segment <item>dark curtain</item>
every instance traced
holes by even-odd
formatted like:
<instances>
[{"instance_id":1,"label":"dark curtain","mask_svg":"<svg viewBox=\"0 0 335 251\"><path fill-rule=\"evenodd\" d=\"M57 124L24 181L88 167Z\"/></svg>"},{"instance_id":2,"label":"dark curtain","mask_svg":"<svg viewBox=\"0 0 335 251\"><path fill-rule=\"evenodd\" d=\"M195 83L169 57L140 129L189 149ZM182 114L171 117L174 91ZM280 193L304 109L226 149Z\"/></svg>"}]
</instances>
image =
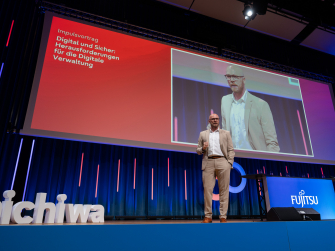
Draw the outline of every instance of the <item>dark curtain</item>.
<instances>
[{"instance_id":1,"label":"dark curtain","mask_svg":"<svg viewBox=\"0 0 335 251\"><path fill-rule=\"evenodd\" d=\"M204 202L202 185L201 156L194 154L107 145L40 138L36 138L25 199L31 202L35 200L36 193L43 192L48 193L47 200L56 203L56 195L63 193L68 196L67 203L93 204L102 204L105 208L107 216L191 216L203 215L203 206ZM234 160L241 165L247 174L253 174L260 170L277 175L286 175L286 165L290 176L302 177L308 173L310 177L322 178L321 166L325 177L335 176L334 166L319 165L237 158ZM245 189L238 194L230 193L230 201L228 215L239 216L259 215L256 185L255 180L248 180ZM234 169L231 173L231 186L237 186L241 183L240 173ZM219 202L213 201L214 216L219 214ZM80 188L79 182L82 156L84 152ZM117 192L118 166L120 159L119 188ZM136 157L136 176L134 190L134 161ZM219 194L217 183L213 193ZM186 174L186 198L185 195L185 170ZM99 174L96 172L99 164ZM94 196L97 188L97 197Z\"/></svg>"},{"instance_id":2,"label":"dark curtain","mask_svg":"<svg viewBox=\"0 0 335 251\"><path fill-rule=\"evenodd\" d=\"M38 14L38 10L35 6L35 0L14 0L12 1L1 1L0 4L0 97L0 194L5 190L10 189L17 159L17 156L22 136L13 133L17 132L20 126L16 127L16 124L22 125L24 120L36 63L42 24L43 24L43 16Z\"/></svg>"}]
</instances>

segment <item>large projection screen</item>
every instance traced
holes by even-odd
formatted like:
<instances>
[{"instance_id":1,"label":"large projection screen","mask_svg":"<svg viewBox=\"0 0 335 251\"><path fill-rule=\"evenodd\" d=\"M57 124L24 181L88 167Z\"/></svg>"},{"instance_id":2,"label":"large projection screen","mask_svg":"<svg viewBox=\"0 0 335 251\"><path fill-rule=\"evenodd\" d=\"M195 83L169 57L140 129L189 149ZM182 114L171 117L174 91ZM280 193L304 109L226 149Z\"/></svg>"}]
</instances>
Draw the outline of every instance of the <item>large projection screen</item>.
<instances>
[{"instance_id":1,"label":"large projection screen","mask_svg":"<svg viewBox=\"0 0 335 251\"><path fill-rule=\"evenodd\" d=\"M330 84L317 82L214 57L127 34L89 23L46 12L37 65L26 117L21 134L45 137L147 148L195 153L200 131L206 130L210 113L217 113L220 117L220 127L231 132L237 157L241 157L313 163L335 164L334 144L335 134L333 128L335 124L334 95ZM233 93L243 84L247 90L241 100L233 102ZM246 137L241 139L243 132Z\"/></svg>"}]
</instances>

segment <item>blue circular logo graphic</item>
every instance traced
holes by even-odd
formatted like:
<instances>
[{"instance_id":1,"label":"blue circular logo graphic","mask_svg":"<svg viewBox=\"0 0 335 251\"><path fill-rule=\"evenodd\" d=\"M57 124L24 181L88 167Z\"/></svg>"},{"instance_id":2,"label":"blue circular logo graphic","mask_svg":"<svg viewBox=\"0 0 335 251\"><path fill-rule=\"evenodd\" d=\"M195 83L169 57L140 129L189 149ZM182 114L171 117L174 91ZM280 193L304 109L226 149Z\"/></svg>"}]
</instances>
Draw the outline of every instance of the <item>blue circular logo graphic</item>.
<instances>
[{"instance_id":1,"label":"blue circular logo graphic","mask_svg":"<svg viewBox=\"0 0 335 251\"><path fill-rule=\"evenodd\" d=\"M245 188L247 180L246 178L242 178L242 180L239 186L235 187L233 187L229 185L229 191L232 193L239 193ZM233 168L239 171L241 176L246 174L244 170L241 165L237 164L239 163L234 162L233 164Z\"/></svg>"}]
</instances>

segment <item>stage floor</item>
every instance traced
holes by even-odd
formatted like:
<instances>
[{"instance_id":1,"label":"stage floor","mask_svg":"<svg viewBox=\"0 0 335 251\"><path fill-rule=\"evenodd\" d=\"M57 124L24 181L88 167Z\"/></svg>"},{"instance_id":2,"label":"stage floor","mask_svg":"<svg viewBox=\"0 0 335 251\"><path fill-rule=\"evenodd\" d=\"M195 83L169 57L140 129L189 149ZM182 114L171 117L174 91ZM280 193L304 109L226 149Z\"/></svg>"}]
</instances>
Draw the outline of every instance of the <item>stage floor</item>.
<instances>
[{"instance_id":1,"label":"stage floor","mask_svg":"<svg viewBox=\"0 0 335 251\"><path fill-rule=\"evenodd\" d=\"M243 251L249 250L262 251L313 251L317 250L328 251L334 251L333 235L335 224L334 220L315 221L273 222L256 219L229 219L227 224L219 224L219 219L214 219L214 224L201 224L199 219L179 220L130 220L109 220L104 223L94 224L87 223L83 224L37 224L21 225L13 224L5 226L0 224L1 250L51 251L68 250L103 250L107 249L129 251L139 250L147 251L196 250L205 250L209 248L217 248L226 250Z\"/></svg>"}]
</instances>

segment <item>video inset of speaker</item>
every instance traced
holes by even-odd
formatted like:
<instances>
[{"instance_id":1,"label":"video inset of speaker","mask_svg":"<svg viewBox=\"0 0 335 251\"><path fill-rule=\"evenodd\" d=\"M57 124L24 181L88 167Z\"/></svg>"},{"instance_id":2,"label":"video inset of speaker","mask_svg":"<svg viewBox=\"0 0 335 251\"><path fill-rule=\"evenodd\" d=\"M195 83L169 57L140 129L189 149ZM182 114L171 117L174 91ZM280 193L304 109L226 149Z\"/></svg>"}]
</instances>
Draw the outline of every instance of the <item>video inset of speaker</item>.
<instances>
[{"instance_id":1,"label":"video inset of speaker","mask_svg":"<svg viewBox=\"0 0 335 251\"><path fill-rule=\"evenodd\" d=\"M317 211L312 208L304 208L284 207L272 207L267 214L267 221L294 221L313 220L311 221L321 220L321 216L320 215Z\"/></svg>"}]
</instances>

